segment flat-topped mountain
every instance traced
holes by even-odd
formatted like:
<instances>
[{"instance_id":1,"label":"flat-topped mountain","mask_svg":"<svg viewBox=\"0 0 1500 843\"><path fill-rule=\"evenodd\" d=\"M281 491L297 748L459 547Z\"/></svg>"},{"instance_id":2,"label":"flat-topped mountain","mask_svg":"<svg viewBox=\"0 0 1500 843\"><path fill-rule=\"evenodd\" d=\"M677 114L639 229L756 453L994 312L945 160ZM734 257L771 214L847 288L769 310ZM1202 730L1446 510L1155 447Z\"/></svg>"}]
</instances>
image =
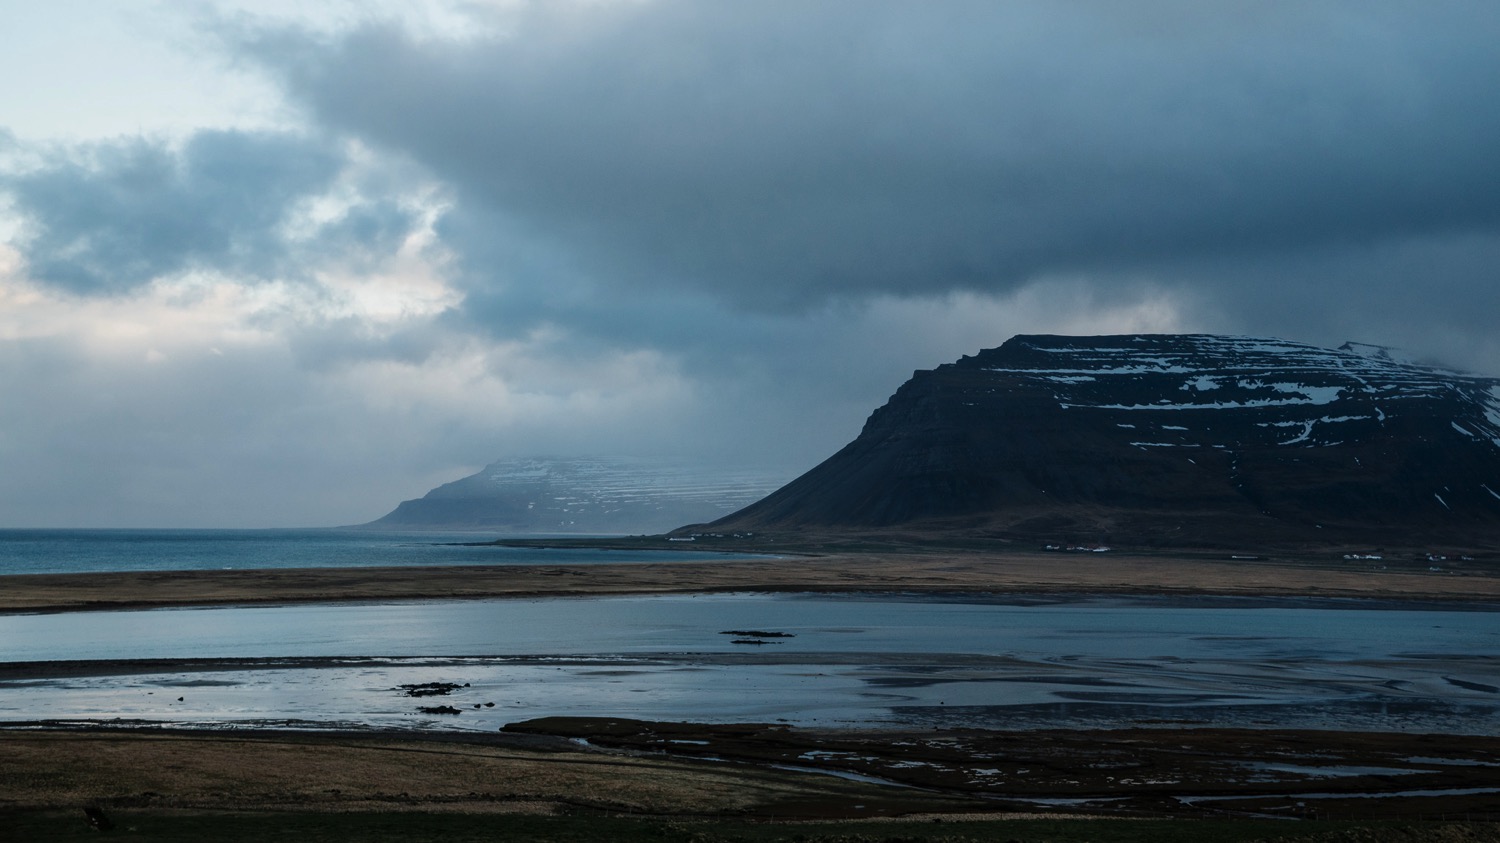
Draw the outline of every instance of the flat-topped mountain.
<instances>
[{"instance_id":1,"label":"flat-topped mountain","mask_svg":"<svg viewBox=\"0 0 1500 843\"><path fill-rule=\"evenodd\" d=\"M789 474L756 468L716 466L615 457L593 458L531 458L499 460L472 475L435 488L421 498L402 502L393 512L363 527L393 530L480 530L510 533L568 533L601 534L657 533L683 523L718 518L759 498L783 483Z\"/></svg>"},{"instance_id":2,"label":"flat-topped mountain","mask_svg":"<svg viewBox=\"0 0 1500 843\"><path fill-rule=\"evenodd\" d=\"M1409 545L1422 542L1498 544L1500 539L1500 381L1402 361L1385 348L1351 343L1332 350L1274 339L1201 335L1138 335L1086 337L1022 335L994 348L914 376L871 415L858 438L817 467L760 501L711 525L716 530L956 531L976 536L1167 546L1237 546L1257 542L1308 541Z\"/></svg>"}]
</instances>

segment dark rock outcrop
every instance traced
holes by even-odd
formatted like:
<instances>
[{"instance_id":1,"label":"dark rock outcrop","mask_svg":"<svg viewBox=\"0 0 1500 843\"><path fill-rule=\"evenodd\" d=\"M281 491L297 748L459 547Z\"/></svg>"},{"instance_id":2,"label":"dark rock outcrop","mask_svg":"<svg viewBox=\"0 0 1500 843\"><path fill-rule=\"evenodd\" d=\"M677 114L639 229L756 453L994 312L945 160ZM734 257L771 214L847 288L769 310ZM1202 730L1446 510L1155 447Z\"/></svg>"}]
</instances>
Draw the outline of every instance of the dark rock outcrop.
<instances>
[{"instance_id":1,"label":"dark rock outcrop","mask_svg":"<svg viewBox=\"0 0 1500 843\"><path fill-rule=\"evenodd\" d=\"M759 502L710 525L713 530L955 531L982 536L1068 541L1089 540L1164 546L1231 546L1277 540L1408 544L1432 540L1494 544L1500 533L1500 381L1402 361L1382 347L1351 344L1331 350L1274 339L1202 335L1130 335L1099 337L1017 336L1001 346L915 375L869 418L860 436L828 460Z\"/></svg>"}]
</instances>

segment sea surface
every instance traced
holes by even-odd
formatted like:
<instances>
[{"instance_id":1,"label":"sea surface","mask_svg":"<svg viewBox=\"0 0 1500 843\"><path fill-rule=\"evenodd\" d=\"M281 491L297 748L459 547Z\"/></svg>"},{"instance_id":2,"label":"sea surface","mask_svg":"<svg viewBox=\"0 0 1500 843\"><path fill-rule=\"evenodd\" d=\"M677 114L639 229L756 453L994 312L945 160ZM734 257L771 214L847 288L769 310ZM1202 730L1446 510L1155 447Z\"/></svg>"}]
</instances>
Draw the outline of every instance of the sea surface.
<instances>
[{"instance_id":1,"label":"sea surface","mask_svg":"<svg viewBox=\"0 0 1500 843\"><path fill-rule=\"evenodd\" d=\"M395 532L325 529L238 530L102 529L0 529L0 576L9 574L291 568L453 565L603 564L608 563L692 561L729 558L722 554L687 551L631 551L572 549L540 549L463 545L502 538L493 532Z\"/></svg>"}]
</instances>

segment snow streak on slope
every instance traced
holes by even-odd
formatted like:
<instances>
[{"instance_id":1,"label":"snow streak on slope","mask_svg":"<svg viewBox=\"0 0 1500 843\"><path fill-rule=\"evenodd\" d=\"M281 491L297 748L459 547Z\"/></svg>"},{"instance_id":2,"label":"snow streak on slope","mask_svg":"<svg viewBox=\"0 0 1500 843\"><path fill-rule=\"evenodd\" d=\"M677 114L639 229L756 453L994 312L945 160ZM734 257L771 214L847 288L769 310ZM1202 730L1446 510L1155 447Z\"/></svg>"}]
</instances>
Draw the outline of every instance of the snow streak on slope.
<instances>
[{"instance_id":1,"label":"snow streak on slope","mask_svg":"<svg viewBox=\"0 0 1500 843\"><path fill-rule=\"evenodd\" d=\"M1268 443L1312 447L1339 444L1390 422L1390 415L1424 403L1455 402L1464 409L1461 432L1500 448L1500 381L1404 361L1384 347L1351 343L1334 350L1274 339L1203 335L1144 335L1104 338L1025 336L959 363L1003 375L1017 387L1046 386L1062 409L1121 411L1147 416L1131 423L1180 434L1150 444L1226 447ZM1250 423L1265 434L1247 436L1243 424L1224 425L1226 410L1266 416ZM1171 421L1151 422L1153 413L1171 414ZM986 361L1004 357L1005 365L986 365ZM1018 357L1033 365L1015 366Z\"/></svg>"}]
</instances>

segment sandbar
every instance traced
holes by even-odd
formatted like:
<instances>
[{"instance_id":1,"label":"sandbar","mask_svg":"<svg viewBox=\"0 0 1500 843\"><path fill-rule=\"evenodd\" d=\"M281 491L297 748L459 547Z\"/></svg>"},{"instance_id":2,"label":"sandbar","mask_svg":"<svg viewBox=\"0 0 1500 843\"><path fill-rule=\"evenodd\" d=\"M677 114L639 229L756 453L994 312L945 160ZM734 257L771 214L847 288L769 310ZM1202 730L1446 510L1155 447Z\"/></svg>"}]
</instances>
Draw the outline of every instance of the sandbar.
<instances>
[{"instance_id":1,"label":"sandbar","mask_svg":"<svg viewBox=\"0 0 1500 843\"><path fill-rule=\"evenodd\" d=\"M1293 559L1236 560L1125 554L1080 554L954 552L913 554L856 553L725 561L624 564L289 569L12 575L0 577L0 613L54 612L213 605L712 592L1065 593L1332 597L1395 600L1492 601L1500 599L1500 575L1486 564L1432 571L1422 567L1384 568L1361 562L1321 561L1315 564Z\"/></svg>"}]
</instances>

